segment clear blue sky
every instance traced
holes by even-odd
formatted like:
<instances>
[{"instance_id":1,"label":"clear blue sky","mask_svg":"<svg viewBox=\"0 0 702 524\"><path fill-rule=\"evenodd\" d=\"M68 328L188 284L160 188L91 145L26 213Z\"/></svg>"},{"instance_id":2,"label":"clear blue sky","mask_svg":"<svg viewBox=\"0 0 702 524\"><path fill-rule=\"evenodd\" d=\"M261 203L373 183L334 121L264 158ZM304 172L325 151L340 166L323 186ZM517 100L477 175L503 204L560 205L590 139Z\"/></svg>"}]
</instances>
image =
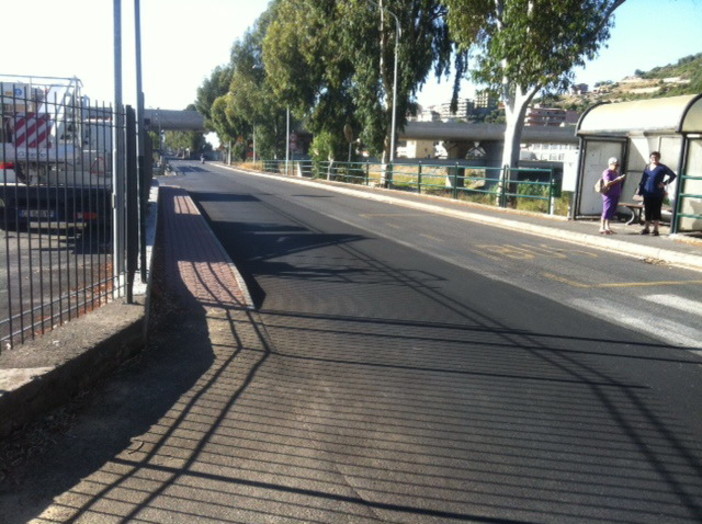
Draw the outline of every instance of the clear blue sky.
<instances>
[{"instance_id":1,"label":"clear blue sky","mask_svg":"<svg viewBox=\"0 0 702 524\"><path fill-rule=\"evenodd\" d=\"M197 88L216 66L227 64L232 44L241 37L267 7L267 0L141 0L143 83L146 107L180 109L194 101ZM15 0L2 3L4 47L0 73L80 77L84 84L85 94L96 100L111 100L113 95L113 3L109 0L36 0L26 3ZM599 57L577 74L578 80L592 84L600 80L618 80L640 69L644 70L677 61L681 57L702 52L702 0L628 0L617 12L608 48L602 49ZM124 100L129 104L134 102L133 0L122 0L123 14ZM426 104L448 101L452 84L448 80L438 84L431 80L423 91L420 102Z\"/></svg>"}]
</instances>

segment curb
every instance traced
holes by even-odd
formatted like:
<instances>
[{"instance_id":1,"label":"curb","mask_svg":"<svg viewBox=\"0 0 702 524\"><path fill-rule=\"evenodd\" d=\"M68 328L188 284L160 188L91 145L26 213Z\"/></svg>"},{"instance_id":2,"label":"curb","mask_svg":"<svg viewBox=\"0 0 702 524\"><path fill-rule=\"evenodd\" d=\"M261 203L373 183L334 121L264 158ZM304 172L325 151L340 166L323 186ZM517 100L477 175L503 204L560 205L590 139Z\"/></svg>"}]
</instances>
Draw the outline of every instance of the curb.
<instances>
[{"instance_id":1,"label":"curb","mask_svg":"<svg viewBox=\"0 0 702 524\"><path fill-rule=\"evenodd\" d=\"M3 353L3 367L10 368L0 370L0 438L7 436L14 430L40 417L68 400L87 387L93 385L124 362L144 348L145 313L143 304L110 303L84 316L71 321L33 341L26 342L10 353Z\"/></svg>"}]
</instances>

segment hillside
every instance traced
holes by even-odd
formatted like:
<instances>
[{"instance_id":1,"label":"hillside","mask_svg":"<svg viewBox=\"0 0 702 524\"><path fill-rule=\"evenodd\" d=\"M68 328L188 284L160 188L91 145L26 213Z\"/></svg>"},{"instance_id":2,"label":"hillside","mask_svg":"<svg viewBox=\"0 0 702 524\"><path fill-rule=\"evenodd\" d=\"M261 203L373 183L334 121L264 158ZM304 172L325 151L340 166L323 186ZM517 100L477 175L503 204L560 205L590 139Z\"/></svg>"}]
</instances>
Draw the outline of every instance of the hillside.
<instances>
[{"instance_id":1,"label":"hillside","mask_svg":"<svg viewBox=\"0 0 702 524\"><path fill-rule=\"evenodd\" d=\"M573 94L563 95L550 99L549 104L575 110L582 110L596 102L607 101L613 102L666 97L688 94L695 94L702 93L702 53L682 58L677 63L656 67L646 72L637 70L634 76L624 78L617 82L599 82L590 87L590 91L582 94Z\"/></svg>"}]
</instances>

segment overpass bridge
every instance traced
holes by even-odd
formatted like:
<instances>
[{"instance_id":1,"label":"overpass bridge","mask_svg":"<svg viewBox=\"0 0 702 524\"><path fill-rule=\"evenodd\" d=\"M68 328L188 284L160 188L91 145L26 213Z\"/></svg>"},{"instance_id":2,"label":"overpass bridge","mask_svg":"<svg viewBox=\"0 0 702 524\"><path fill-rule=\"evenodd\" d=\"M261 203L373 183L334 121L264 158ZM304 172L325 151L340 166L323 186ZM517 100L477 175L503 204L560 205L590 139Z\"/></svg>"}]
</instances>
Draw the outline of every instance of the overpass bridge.
<instances>
[{"instance_id":1,"label":"overpass bridge","mask_svg":"<svg viewBox=\"0 0 702 524\"><path fill-rule=\"evenodd\" d=\"M144 109L144 118L151 130L188 131L206 131L204 125L204 117L198 112L194 110L177 110L155 109Z\"/></svg>"},{"instance_id":2,"label":"overpass bridge","mask_svg":"<svg viewBox=\"0 0 702 524\"><path fill-rule=\"evenodd\" d=\"M450 158L466 158L467 154L479 146L484 152L482 159L492 164L499 165L502 154L506 124L478 123L439 122L408 122L404 129L398 131L398 136L401 140L433 143L442 140ZM550 126L524 126L520 142L528 144L568 144L577 145L579 140L575 132L575 126L560 127Z\"/></svg>"},{"instance_id":3,"label":"overpass bridge","mask_svg":"<svg viewBox=\"0 0 702 524\"><path fill-rule=\"evenodd\" d=\"M499 165L501 160L506 124L443 122L408 122L404 129L398 130L398 136L401 140L427 142L433 154L433 144L442 140L450 158L464 158L479 146L482 151L481 160L491 165ZM144 109L144 117L151 130L206 131L204 124L204 117L195 110ZM525 126L522 133L521 143L560 144L578 144L579 140L575 133L575 127Z\"/></svg>"}]
</instances>

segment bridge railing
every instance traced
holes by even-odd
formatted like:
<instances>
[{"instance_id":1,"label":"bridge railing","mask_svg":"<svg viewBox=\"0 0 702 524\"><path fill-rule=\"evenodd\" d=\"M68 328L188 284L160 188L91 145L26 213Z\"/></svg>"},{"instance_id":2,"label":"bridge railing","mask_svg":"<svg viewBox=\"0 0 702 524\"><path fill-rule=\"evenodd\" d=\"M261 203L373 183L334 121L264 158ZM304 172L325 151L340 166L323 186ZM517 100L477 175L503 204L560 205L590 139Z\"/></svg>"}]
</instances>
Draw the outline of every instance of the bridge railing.
<instances>
[{"instance_id":1,"label":"bridge railing","mask_svg":"<svg viewBox=\"0 0 702 524\"><path fill-rule=\"evenodd\" d=\"M424 194L508 208L552 214L556 213L556 201L561 193L552 168L504 168L485 166L469 166L459 162L435 163L406 163L384 164L370 161L358 162L317 162L310 160L263 160L255 163L248 162L248 166L260 171L353 184Z\"/></svg>"}]
</instances>

